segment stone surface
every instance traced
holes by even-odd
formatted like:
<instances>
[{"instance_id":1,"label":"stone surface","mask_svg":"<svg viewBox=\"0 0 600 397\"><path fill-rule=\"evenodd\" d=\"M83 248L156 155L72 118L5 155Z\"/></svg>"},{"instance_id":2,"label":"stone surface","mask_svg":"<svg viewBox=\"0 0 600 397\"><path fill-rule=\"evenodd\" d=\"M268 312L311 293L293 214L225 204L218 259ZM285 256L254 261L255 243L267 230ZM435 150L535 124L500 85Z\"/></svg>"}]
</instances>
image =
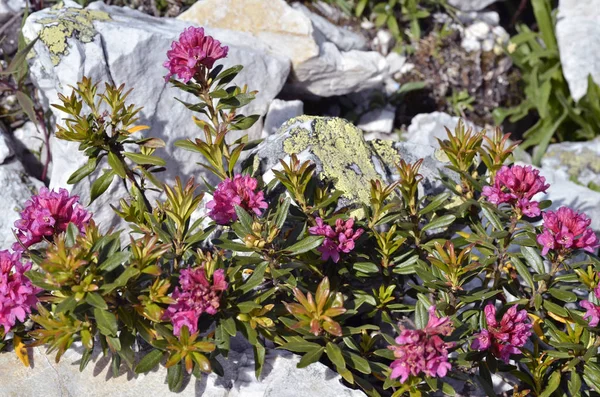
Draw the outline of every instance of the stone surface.
<instances>
[{"instance_id":1,"label":"stone surface","mask_svg":"<svg viewBox=\"0 0 600 397\"><path fill-rule=\"evenodd\" d=\"M249 33L270 47L273 51L284 55L292 60L293 65L297 65L309 59L319 55L319 48L313 37L313 27L310 18L302 12L294 9L283 0L203 0L195 2L192 7L180 15L178 19L207 27L234 30Z\"/></svg>"},{"instance_id":2,"label":"stone surface","mask_svg":"<svg viewBox=\"0 0 600 397\"><path fill-rule=\"evenodd\" d=\"M408 128L407 133L403 136L408 142L421 144L438 146L436 138L445 139L447 138L445 127L453 131L460 119L459 117L452 116L446 113L440 112L432 112L434 113L423 114L419 114L412 119L411 124ZM467 121L466 125L478 129L475 125Z\"/></svg>"},{"instance_id":3,"label":"stone surface","mask_svg":"<svg viewBox=\"0 0 600 397\"><path fill-rule=\"evenodd\" d=\"M301 11L290 6L283 0L203 0L195 3L193 7L178 18L207 27L222 28L243 32L258 40L272 52L291 60L293 67L292 78L286 88L287 92L309 96L337 96L381 86L387 73L387 65L385 59L377 52L356 50L344 51L339 49L354 48L356 41L354 35L345 34L320 20L316 23Z\"/></svg>"},{"instance_id":4,"label":"stone surface","mask_svg":"<svg viewBox=\"0 0 600 397\"><path fill-rule=\"evenodd\" d=\"M287 101L278 99L274 99L270 105L264 123L262 136L263 138L273 134L287 121L292 118L302 115L304 112L304 105L302 101L296 100Z\"/></svg>"},{"instance_id":5,"label":"stone surface","mask_svg":"<svg viewBox=\"0 0 600 397\"><path fill-rule=\"evenodd\" d=\"M477 11L481 10L490 5L498 1L499 0L449 0L448 3L452 6L457 8L462 11Z\"/></svg>"},{"instance_id":6,"label":"stone surface","mask_svg":"<svg viewBox=\"0 0 600 397\"><path fill-rule=\"evenodd\" d=\"M0 132L0 164L4 164L6 162L12 157L14 156L14 153L9 138L6 133L7 132L1 131Z\"/></svg>"},{"instance_id":7,"label":"stone surface","mask_svg":"<svg viewBox=\"0 0 600 397\"><path fill-rule=\"evenodd\" d=\"M254 363L251 349L239 352L231 351L228 359L220 360L224 369L224 377L220 378L214 374L206 375L200 379L193 377L184 379L185 389L178 394L170 393L166 381L166 369L161 366L154 371L147 374L136 375L122 367L117 377L113 378L109 359L102 356L100 350L94 353L91 361L83 372L79 372L81 348L76 347L67 351L58 365L54 361L54 354L46 355L43 348L37 347L33 349L33 368L25 368L13 352L0 353L0 371L3 375L0 395L8 397L33 396L56 397L68 396L123 397L156 396L177 395L183 397L201 396L218 397L312 397L322 396L359 397L365 396L362 392L350 389L342 385L339 376L322 364L317 363L303 369L297 369L298 356L282 351L268 351L262 378L257 382L254 373Z\"/></svg>"},{"instance_id":8,"label":"stone surface","mask_svg":"<svg viewBox=\"0 0 600 397\"><path fill-rule=\"evenodd\" d=\"M391 133L393 129L393 125L395 117L395 109L393 106L389 105L382 108L375 109L366 113L361 117L357 126L359 128L366 132L379 132L387 134Z\"/></svg>"},{"instance_id":9,"label":"stone surface","mask_svg":"<svg viewBox=\"0 0 600 397\"><path fill-rule=\"evenodd\" d=\"M556 27L556 35L558 43L563 73L568 83L572 97L577 100L586 94L589 74L600 85L600 23L600 8L597 0L560 0L559 4L558 19Z\"/></svg>"},{"instance_id":10,"label":"stone surface","mask_svg":"<svg viewBox=\"0 0 600 397\"><path fill-rule=\"evenodd\" d=\"M558 175L565 179L571 180L584 186L594 186L600 189L600 139L596 138L595 140L584 142L566 142L550 145L541 162L542 167L546 169L552 169Z\"/></svg>"},{"instance_id":11,"label":"stone surface","mask_svg":"<svg viewBox=\"0 0 600 397\"><path fill-rule=\"evenodd\" d=\"M307 7L300 3L297 2L292 4L292 8L299 10L311 20L317 36L317 42L322 42L329 41L336 45L341 51L360 50L364 50L368 48L368 42L365 37L342 26L338 26L332 23L325 18L310 11Z\"/></svg>"},{"instance_id":12,"label":"stone surface","mask_svg":"<svg viewBox=\"0 0 600 397\"><path fill-rule=\"evenodd\" d=\"M4 23L14 16L21 13L25 8L27 4L25 0L0 0L0 23Z\"/></svg>"},{"instance_id":13,"label":"stone surface","mask_svg":"<svg viewBox=\"0 0 600 397\"><path fill-rule=\"evenodd\" d=\"M42 39L35 44L35 56L31 61L31 78L39 89L45 107L57 102L58 93L70 94L69 85L75 85L84 75L98 82L113 82L118 85L125 83L128 88L135 88L128 98L129 102L143 107L139 123L151 126L146 135L161 137L167 144L162 154L167 160L167 172L160 176L171 183L178 174L184 179L192 175L198 178L201 170L196 164L201 156L175 147L174 141L201 135L201 131L191 122L193 113L176 101L175 96L190 103L194 99L164 81L165 70L162 65L166 58L166 52L189 23L180 20L155 18L127 8L113 7L97 2L83 10L73 2L59 11L46 9L29 16L23 32L30 39L41 33ZM247 114L265 114L271 101L280 91L289 73L289 60L273 53L261 42L248 33L209 28L206 32L229 46L229 55L222 63L227 67L239 64L246 66L235 80L239 85L248 84L250 88L259 90L256 100L242 110ZM54 165L50 179L52 188L67 187L66 181L71 173L84 164L85 159L77 150L77 144L52 139L51 143ZM108 203L126 194L118 184L114 183L109 190L91 209L98 222L112 226L116 220ZM81 195L84 203L88 202L90 179L86 178L73 188L73 192ZM259 137L263 128L260 120L250 132L251 139ZM51 109L58 123L64 117L58 110Z\"/></svg>"},{"instance_id":14,"label":"stone surface","mask_svg":"<svg viewBox=\"0 0 600 397\"><path fill-rule=\"evenodd\" d=\"M44 184L34 179L28 177L22 164L16 160L14 160L6 164L0 165L0 185L2 188L2 194L0 194L0 208L3 208L0 212L0 250L10 248L15 241L12 231L14 223L19 217L18 211L23 208L24 203ZM0 371L5 374L5 371Z\"/></svg>"},{"instance_id":15,"label":"stone surface","mask_svg":"<svg viewBox=\"0 0 600 397\"><path fill-rule=\"evenodd\" d=\"M403 142L382 141L378 140L366 142L362 131L347 121L339 118L306 116L302 116L285 122L277 134L269 137L253 150L249 160L252 164L255 174L261 176L266 183L274 178L272 168L279 169L278 159L289 160L289 156L295 153L301 161L309 160L315 163L317 175L334 181L335 188L344 191L340 204L342 206L369 202L370 181L376 179L389 183L397 178L395 166L401 159L412 162L424 157L424 164L421 172L425 178L423 185L426 193L436 193L439 186L437 179L440 170L445 164L438 155L436 149L430 146Z\"/></svg>"}]
</instances>

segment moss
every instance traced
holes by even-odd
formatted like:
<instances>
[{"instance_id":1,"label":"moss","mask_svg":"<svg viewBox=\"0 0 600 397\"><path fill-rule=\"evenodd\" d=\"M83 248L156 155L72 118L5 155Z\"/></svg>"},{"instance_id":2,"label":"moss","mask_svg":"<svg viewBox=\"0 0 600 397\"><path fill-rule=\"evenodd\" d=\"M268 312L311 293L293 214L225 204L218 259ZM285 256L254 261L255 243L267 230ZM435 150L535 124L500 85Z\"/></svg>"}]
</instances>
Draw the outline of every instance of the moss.
<instances>
[{"instance_id":1,"label":"moss","mask_svg":"<svg viewBox=\"0 0 600 397\"><path fill-rule=\"evenodd\" d=\"M47 11L51 16L35 21L45 26L40 30L40 39L48 48L52 62L56 66L60 61L61 57L69 53L67 39L74 37L83 43L87 43L92 41L97 32L94 27L93 21L103 21L110 20L110 15L106 12L95 10L87 10L80 8L53 8Z\"/></svg>"},{"instance_id":2,"label":"moss","mask_svg":"<svg viewBox=\"0 0 600 397\"><path fill-rule=\"evenodd\" d=\"M290 121L289 126L296 125L289 130L290 137L285 140L283 144L284 150L288 155L294 153L299 154L305 150L310 150L319 161L323 171L322 176L334 180L335 188L344 192L344 197L353 202L368 203L370 198L369 181L382 178L375 168L372 157L373 152L364 140L362 131L343 119L335 118L315 118L308 116L302 116ZM311 121L311 125L305 124Z\"/></svg>"}]
</instances>

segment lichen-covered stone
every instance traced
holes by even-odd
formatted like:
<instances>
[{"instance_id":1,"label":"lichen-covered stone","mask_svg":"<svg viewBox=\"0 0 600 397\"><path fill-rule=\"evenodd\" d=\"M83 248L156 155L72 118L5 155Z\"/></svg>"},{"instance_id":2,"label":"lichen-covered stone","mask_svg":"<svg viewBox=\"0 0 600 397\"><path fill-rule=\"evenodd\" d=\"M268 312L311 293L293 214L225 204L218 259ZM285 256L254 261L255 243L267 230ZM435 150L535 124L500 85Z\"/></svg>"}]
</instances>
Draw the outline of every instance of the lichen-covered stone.
<instances>
[{"instance_id":1,"label":"lichen-covered stone","mask_svg":"<svg viewBox=\"0 0 600 397\"><path fill-rule=\"evenodd\" d=\"M546 169L551 169L563 177L579 184L597 189L600 188L600 140L596 139L588 142L567 142L550 145L542 160L542 167Z\"/></svg>"},{"instance_id":2,"label":"lichen-covered stone","mask_svg":"<svg viewBox=\"0 0 600 397\"><path fill-rule=\"evenodd\" d=\"M423 157L424 161L421 171L424 177L422 185L424 193L434 193L442 186L437 179L445 164L436 157L436 149L430 146L403 142L394 142L377 140L366 142L362 131L347 121L339 118L306 116L302 116L290 120L282 126L278 133L269 137L253 151L254 171L267 182L273 179L272 169L280 169L279 159L288 160L291 154L296 154L302 161L309 160L315 163L317 175L321 178L333 181L336 189L343 191L342 205L353 205L370 202L370 180L378 180L389 183L397 179L398 175L395 165L402 159L408 162L414 162Z\"/></svg>"}]
</instances>

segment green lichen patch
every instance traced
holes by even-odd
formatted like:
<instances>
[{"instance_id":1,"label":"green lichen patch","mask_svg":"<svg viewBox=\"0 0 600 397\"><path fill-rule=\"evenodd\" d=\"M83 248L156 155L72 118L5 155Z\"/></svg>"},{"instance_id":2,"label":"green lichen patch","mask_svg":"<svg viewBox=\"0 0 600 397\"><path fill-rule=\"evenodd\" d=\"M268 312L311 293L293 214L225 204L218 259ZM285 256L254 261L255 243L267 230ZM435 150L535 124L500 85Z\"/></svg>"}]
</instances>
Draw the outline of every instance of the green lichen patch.
<instances>
[{"instance_id":1,"label":"green lichen patch","mask_svg":"<svg viewBox=\"0 0 600 397\"><path fill-rule=\"evenodd\" d=\"M308 116L301 116L288 123L291 127L287 132L291 136L283 142L283 149L288 155L294 153L298 154L306 150L310 151L318 160L323 170L322 177L334 180L335 188L344 192L344 197L353 202L368 203L370 198L370 181L383 178L377 171L373 157L377 157L364 140L362 131L343 119L335 118L315 118ZM310 121L310 125L305 124Z\"/></svg>"},{"instance_id":2,"label":"green lichen patch","mask_svg":"<svg viewBox=\"0 0 600 397\"><path fill-rule=\"evenodd\" d=\"M394 142L387 140L375 140L370 142L370 143L374 150L389 168L392 168L396 165L400 163L401 157L398 152L394 147Z\"/></svg>"},{"instance_id":3,"label":"green lichen patch","mask_svg":"<svg viewBox=\"0 0 600 397\"><path fill-rule=\"evenodd\" d=\"M67 55L69 51L67 40L69 38L75 38L83 43L87 43L92 41L97 32L94 27L93 22L110 20L110 15L105 12L97 10L88 10L80 8L54 8L46 11L52 15L35 21L44 26L40 32L40 40L48 47L53 64L56 65L60 62L61 56Z\"/></svg>"},{"instance_id":4,"label":"green lichen patch","mask_svg":"<svg viewBox=\"0 0 600 397\"><path fill-rule=\"evenodd\" d=\"M584 170L588 169L594 173L600 173L600 158L596 152L587 148L584 148L576 153L568 150L550 150L546 155L546 157L555 158L563 165L567 167L567 171L570 177L578 177Z\"/></svg>"}]
</instances>

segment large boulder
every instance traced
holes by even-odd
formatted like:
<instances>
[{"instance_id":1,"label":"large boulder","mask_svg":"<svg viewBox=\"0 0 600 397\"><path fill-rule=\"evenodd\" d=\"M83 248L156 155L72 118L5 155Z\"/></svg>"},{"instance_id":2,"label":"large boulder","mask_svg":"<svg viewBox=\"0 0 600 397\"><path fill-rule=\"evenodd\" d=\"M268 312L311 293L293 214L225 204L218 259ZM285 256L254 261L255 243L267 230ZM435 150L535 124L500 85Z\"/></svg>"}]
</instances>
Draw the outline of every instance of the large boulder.
<instances>
[{"instance_id":1,"label":"large boulder","mask_svg":"<svg viewBox=\"0 0 600 397\"><path fill-rule=\"evenodd\" d=\"M425 113L416 115L411 121L406 133L403 137L409 142L425 145L438 145L437 139L447 139L447 135L446 128L453 132L461 119L443 112L434 112L432 113ZM464 121L467 126L479 131L481 129L468 121Z\"/></svg>"},{"instance_id":2,"label":"large boulder","mask_svg":"<svg viewBox=\"0 0 600 397\"><path fill-rule=\"evenodd\" d=\"M449 0L450 5L457 8L462 11L477 11L481 10L498 1L499 0Z\"/></svg>"},{"instance_id":3,"label":"large boulder","mask_svg":"<svg viewBox=\"0 0 600 397\"><path fill-rule=\"evenodd\" d=\"M178 18L201 26L230 29L250 34L273 51L291 60L293 67L293 74L285 90L294 94L315 95L325 97L341 95L378 87L382 85L388 70L387 62L381 54L371 51L361 51L365 46L364 41L355 33L334 27L324 19L313 14L307 9L300 6L292 7L283 0L202 0L196 2L189 10L181 14Z\"/></svg>"},{"instance_id":4,"label":"large boulder","mask_svg":"<svg viewBox=\"0 0 600 397\"><path fill-rule=\"evenodd\" d=\"M31 78L40 91L41 98L46 108L57 102L59 93L69 94L72 86L86 76L97 82L111 82L134 89L128 98L129 102L143 107L139 123L151 126L148 135L162 138L167 144L162 153L168 162L168 171L162 176L171 183L177 174L185 178L193 175L198 178L201 170L196 164L201 156L174 147L174 141L202 135L192 121L192 113L177 101L175 96L190 103L193 99L164 81L165 70L162 65L171 44L189 24L185 21L155 18L127 8L111 7L100 2L92 3L85 9L72 2L67 2L63 8L42 10L31 15L26 22L23 32L27 38L41 37L34 47L35 54L31 62ZM264 115L273 99L280 91L288 76L290 65L288 59L273 53L260 41L246 33L207 27L206 32L229 46L229 56L221 62L227 67L238 64L246 66L235 81L260 91L254 101L244 109L244 113ZM70 174L85 163L85 158L77 150L77 144L52 139L52 153L54 162L50 178L51 188L68 187L66 182ZM116 219L108 203L101 200L92 207L96 220L106 225L115 225ZM89 196L90 179L86 178L72 189L86 202ZM125 195L124 189L115 182L103 199L113 203L115 198ZM262 126L260 120L250 132L251 137L260 137ZM52 107L54 118L59 122L65 115Z\"/></svg>"},{"instance_id":5,"label":"large boulder","mask_svg":"<svg viewBox=\"0 0 600 397\"><path fill-rule=\"evenodd\" d=\"M369 202L370 194L370 181L377 179L389 184L398 177L395 165L402 159L408 162L414 162L421 158L425 159L421 170L425 180L422 184L424 192L434 194L442 187L438 179L441 171L447 163L436 149L431 146L411 143L376 140L367 142L362 131L346 120L330 117L301 116L290 120L282 126L277 134L269 137L255 148L250 158L255 173L261 176L266 183L275 178L272 169L281 169L279 159L288 160L291 154L296 154L301 161L310 160L316 164L316 172L319 177L333 180L336 189L344 191L340 205L355 205Z\"/></svg>"},{"instance_id":6,"label":"large boulder","mask_svg":"<svg viewBox=\"0 0 600 397\"><path fill-rule=\"evenodd\" d=\"M568 83L572 97L577 101L586 94L589 76L591 75L596 84L600 83L600 23L600 8L597 0L560 0L558 10L558 21L556 27L556 35L558 43L563 73Z\"/></svg>"},{"instance_id":7,"label":"large boulder","mask_svg":"<svg viewBox=\"0 0 600 397\"><path fill-rule=\"evenodd\" d=\"M547 150L542 159L541 164L544 169L553 170L556 175L560 175L563 179L567 179L585 186L590 186L597 189L600 188L600 139L596 138L595 140L584 142L565 142L550 145Z\"/></svg>"},{"instance_id":8,"label":"large boulder","mask_svg":"<svg viewBox=\"0 0 600 397\"><path fill-rule=\"evenodd\" d=\"M57 365L54 361L54 353L49 355L45 353L42 347L34 347L32 351L32 368L25 368L13 352L0 353L0 373L2 373L2 390L0 394L4 396L27 396L40 395L45 397L76 396L92 395L98 397L118 396L123 397L132 397L157 395L162 396L171 394L165 381L167 370L161 366L153 372L137 375L122 366L117 378L113 377L109 358L102 357L98 348L92 356L92 360L82 372L79 371L82 349L77 347L68 350ZM228 359L220 359L224 372L224 377L220 378L214 374L206 375L199 379L186 377L184 383L185 389L176 395L183 397L203 396L218 397L244 397L248 396L281 397L314 397L318 396L363 397L363 393L343 386L338 375L322 364L316 363L306 368L297 369L296 365L299 361L299 356L281 351L268 351L261 379L256 381L252 349L238 351L231 351Z\"/></svg>"}]
</instances>

